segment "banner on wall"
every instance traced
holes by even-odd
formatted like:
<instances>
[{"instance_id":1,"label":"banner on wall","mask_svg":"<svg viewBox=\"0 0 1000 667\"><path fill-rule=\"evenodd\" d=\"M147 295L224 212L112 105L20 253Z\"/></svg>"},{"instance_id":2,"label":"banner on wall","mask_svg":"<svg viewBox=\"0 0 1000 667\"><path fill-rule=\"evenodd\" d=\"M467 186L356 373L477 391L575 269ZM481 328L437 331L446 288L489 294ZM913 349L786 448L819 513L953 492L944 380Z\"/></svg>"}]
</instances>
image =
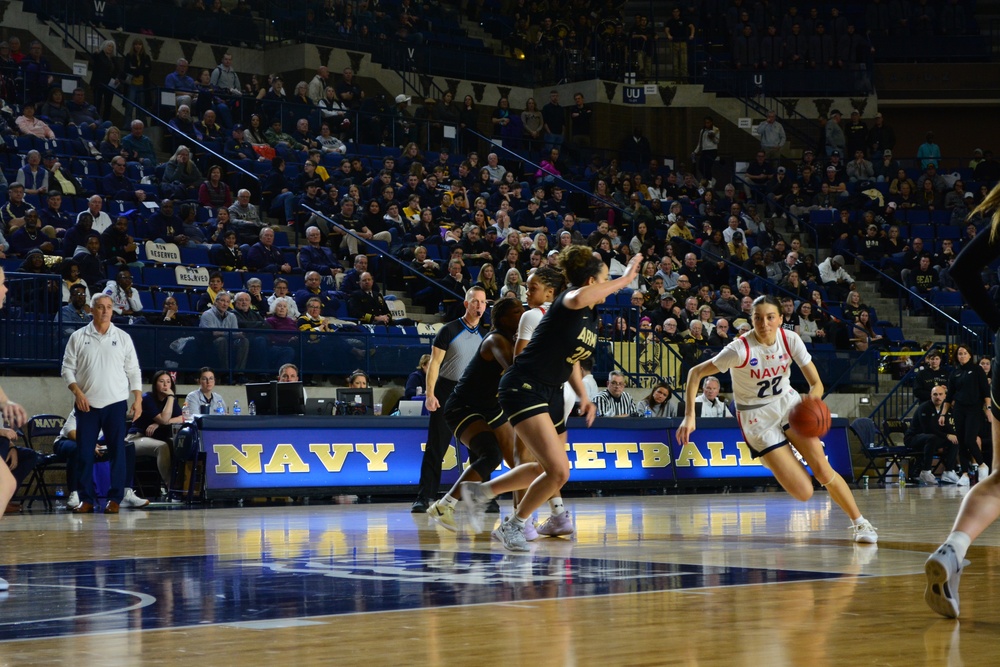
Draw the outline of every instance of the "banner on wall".
<instances>
[{"instance_id":1,"label":"banner on wall","mask_svg":"<svg viewBox=\"0 0 1000 667\"><path fill-rule=\"evenodd\" d=\"M622 100L625 104L642 105L646 104L646 93L643 86L633 86L625 85L622 89Z\"/></svg>"},{"instance_id":2,"label":"banner on wall","mask_svg":"<svg viewBox=\"0 0 1000 667\"><path fill-rule=\"evenodd\" d=\"M427 418L349 417L332 418L200 416L202 449L206 454L206 487L210 495L302 489L415 487L418 483L427 429ZM767 477L771 475L751 454L734 419L702 420L690 443L682 447L673 442L677 419L603 419L587 430L581 420L571 420L567 447L571 468L571 483L672 485L676 482L699 482ZM852 475L844 419L836 426L824 440L831 463L841 475ZM442 481L445 485L453 483L467 460L466 448L450 446L444 459Z\"/></svg>"}]
</instances>

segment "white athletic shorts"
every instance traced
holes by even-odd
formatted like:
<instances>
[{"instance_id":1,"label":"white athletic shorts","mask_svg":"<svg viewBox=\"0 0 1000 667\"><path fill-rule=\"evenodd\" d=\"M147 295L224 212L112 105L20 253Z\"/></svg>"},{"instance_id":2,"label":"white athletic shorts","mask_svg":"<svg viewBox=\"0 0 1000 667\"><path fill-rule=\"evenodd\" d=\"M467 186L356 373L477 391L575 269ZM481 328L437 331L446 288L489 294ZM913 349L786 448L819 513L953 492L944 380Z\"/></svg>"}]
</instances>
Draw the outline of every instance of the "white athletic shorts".
<instances>
[{"instance_id":1,"label":"white athletic shorts","mask_svg":"<svg viewBox=\"0 0 1000 667\"><path fill-rule=\"evenodd\" d=\"M744 410L737 409L736 416L744 437L753 457L757 458L789 442L784 430L789 429L788 417L793 408L801 402L801 395L796 391L790 389L775 400L763 405Z\"/></svg>"},{"instance_id":2,"label":"white athletic shorts","mask_svg":"<svg viewBox=\"0 0 1000 667\"><path fill-rule=\"evenodd\" d=\"M568 423L568 418L575 408L578 398L575 392L572 388L569 382L563 384L564 407L563 424Z\"/></svg>"}]
</instances>

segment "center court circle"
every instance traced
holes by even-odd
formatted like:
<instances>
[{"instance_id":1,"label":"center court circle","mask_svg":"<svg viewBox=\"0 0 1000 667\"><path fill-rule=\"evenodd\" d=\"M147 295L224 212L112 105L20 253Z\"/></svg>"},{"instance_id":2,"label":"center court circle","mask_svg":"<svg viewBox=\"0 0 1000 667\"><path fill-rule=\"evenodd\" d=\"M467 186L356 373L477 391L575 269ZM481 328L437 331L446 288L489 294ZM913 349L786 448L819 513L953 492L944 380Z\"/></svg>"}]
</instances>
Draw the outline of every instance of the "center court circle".
<instances>
[{"instance_id":1,"label":"center court circle","mask_svg":"<svg viewBox=\"0 0 1000 667\"><path fill-rule=\"evenodd\" d=\"M0 594L0 628L17 625L86 620L120 614L148 607L156 602L156 597L144 593L120 589L70 585L56 585L29 583L23 584L11 583L9 590Z\"/></svg>"}]
</instances>

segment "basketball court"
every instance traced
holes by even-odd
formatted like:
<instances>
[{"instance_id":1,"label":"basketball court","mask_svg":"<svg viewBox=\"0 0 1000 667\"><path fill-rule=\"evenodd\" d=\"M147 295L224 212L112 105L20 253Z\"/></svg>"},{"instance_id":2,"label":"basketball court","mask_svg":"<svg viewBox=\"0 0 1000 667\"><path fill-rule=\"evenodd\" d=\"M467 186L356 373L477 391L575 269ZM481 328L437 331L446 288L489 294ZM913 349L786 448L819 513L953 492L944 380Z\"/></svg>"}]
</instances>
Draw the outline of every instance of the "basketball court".
<instances>
[{"instance_id":1,"label":"basketball court","mask_svg":"<svg viewBox=\"0 0 1000 667\"><path fill-rule=\"evenodd\" d=\"M533 544L531 554L511 554L487 538L461 538L426 523L426 515L410 515L408 503L123 511L120 515L25 514L0 521L0 575L12 584L0 597L0 665L440 665L746 665L755 667L791 665L942 665L991 664L1000 649L1000 534L991 528L971 550L961 587L962 621L938 618L923 603L923 561L947 534L965 489L908 487L856 491L859 506L881 533L877 547L850 541L849 522L823 491L804 504L781 492L566 499L577 525L577 540L544 538Z\"/></svg>"}]
</instances>

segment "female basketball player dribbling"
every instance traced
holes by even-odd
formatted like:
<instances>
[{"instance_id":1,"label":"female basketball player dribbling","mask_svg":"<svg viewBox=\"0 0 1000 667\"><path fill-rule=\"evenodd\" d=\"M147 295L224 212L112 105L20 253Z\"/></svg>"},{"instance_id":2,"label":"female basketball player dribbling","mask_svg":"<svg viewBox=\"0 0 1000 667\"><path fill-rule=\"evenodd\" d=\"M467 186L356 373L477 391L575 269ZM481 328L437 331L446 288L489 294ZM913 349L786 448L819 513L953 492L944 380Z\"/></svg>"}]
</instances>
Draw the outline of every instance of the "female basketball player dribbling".
<instances>
[{"instance_id":1,"label":"female basketball player dribbling","mask_svg":"<svg viewBox=\"0 0 1000 667\"><path fill-rule=\"evenodd\" d=\"M954 262L950 272L965 300L996 334L994 342L993 380L991 385L992 439L994 470L992 474L980 479L964 498L950 534L946 540L928 559L925 565L926 580L925 601L936 612L946 617L957 618L960 610L958 589L967 551L973 541L1000 516L1000 477L994 472L1000 457L1000 413L997 400L998 374L1000 366L1000 309L989 294L981 276L982 268L990 265L1000 254L1000 185L997 185L969 215L969 219L993 211L991 223L963 248Z\"/></svg>"},{"instance_id":2,"label":"female basketball player dribbling","mask_svg":"<svg viewBox=\"0 0 1000 667\"><path fill-rule=\"evenodd\" d=\"M494 328L483 340L476 355L468 365L444 407L446 422L458 440L467 447L470 453L469 465L446 495L428 507L428 518L449 530L456 531L457 525L454 519L454 509L460 496L460 483L470 479L488 480L503 458L510 467L514 467L513 446L514 434L497 399L497 387L502 374L512 364L514 344L513 338L524 308L515 298L502 298L493 306L491 319Z\"/></svg>"},{"instance_id":3,"label":"female basketball player dribbling","mask_svg":"<svg viewBox=\"0 0 1000 667\"><path fill-rule=\"evenodd\" d=\"M813 486L809 474L786 444L791 443L805 459L818 482L827 489L831 497L852 521L855 542L877 543L877 531L860 513L847 482L829 465L819 438L805 438L788 427L788 414L802 399L789 383L792 361L799 365L808 383L810 396L822 398L823 384L804 344L797 334L783 329L779 302L773 296L760 296L752 303L753 329L730 343L715 357L692 368L689 372L686 388L686 414L675 435L679 444L686 445L696 426L695 400L702 378L729 370L732 380L737 417L747 445L755 459L759 457L784 489L797 500L806 501L812 496Z\"/></svg>"},{"instance_id":4,"label":"female basketball player dribbling","mask_svg":"<svg viewBox=\"0 0 1000 667\"><path fill-rule=\"evenodd\" d=\"M500 381L499 401L519 437L538 461L523 464L487 483L465 483L462 487L462 501L473 529L481 530L486 506L491 499L504 492L527 488L514 513L508 516L494 534L509 551L528 551L528 546L524 534L525 523L538 508L558 493L569 477L569 462L565 447L566 443L562 384L568 381L580 399L580 411L589 427L595 416L595 408L588 398L582 382L579 361L592 355L597 341L597 307L611 294L627 286L634 279L642 260L641 253L633 257L623 276L608 282L608 267L585 246L569 246L562 251L558 262L571 287L558 297L543 318L527 346Z\"/></svg>"}]
</instances>

